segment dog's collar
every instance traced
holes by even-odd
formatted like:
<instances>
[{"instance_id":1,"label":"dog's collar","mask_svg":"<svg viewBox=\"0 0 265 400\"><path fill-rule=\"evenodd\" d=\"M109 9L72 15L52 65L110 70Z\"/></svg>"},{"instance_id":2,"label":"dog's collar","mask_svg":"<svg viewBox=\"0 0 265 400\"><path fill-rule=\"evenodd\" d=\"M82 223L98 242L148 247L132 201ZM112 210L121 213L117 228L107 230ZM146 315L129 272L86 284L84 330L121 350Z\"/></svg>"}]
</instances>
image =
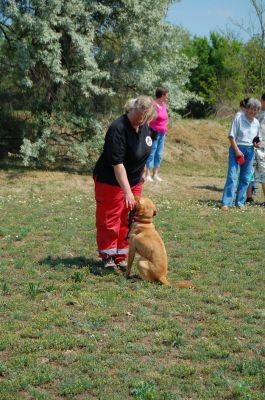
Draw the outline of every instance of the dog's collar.
<instances>
[{"instance_id":1,"label":"dog's collar","mask_svg":"<svg viewBox=\"0 0 265 400\"><path fill-rule=\"evenodd\" d=\"M131 210L128 215L128 232L125 238L125 240L128 240L129 236L129 235L133 221L135 213L136 213L136 208L135 208Z\"/></svg>"},{"instance_id":2,"label":"dog's collar","mask_svg":"<svg viewBox=\"0 0 265 400\"><path fill-rule=\"evenodd\" d=\"M131 228L133 223L138 223L149 224L152 222L148 221L144 221L138 218L137 217L136 212L136 208L135 208L129 212L128 219L128 231L127 235L125 239L128 240Z\"/></svg>"},{"instance_id":3,"label":"dog's collar","mask_svg":"<svg viewBox=\"0 0 265 400\"><path fill-rule=\"evenodd\" d=\"M137 218L137 216L132 218L132 223L138 222L139 223L148 224L153 223L149 220L150 221L145 221L141 219Z\"/></svg>"}]
</instances>

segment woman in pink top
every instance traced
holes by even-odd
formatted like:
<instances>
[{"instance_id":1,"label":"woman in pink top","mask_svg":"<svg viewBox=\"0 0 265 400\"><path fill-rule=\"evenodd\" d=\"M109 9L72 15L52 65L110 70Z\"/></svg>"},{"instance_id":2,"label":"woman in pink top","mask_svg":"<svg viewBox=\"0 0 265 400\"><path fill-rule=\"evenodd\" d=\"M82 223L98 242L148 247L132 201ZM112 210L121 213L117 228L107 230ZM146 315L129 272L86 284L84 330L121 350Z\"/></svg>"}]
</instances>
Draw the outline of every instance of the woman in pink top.
<instances>
[{"instance_id":1,"label":"woman in pink top","mask_svg":"<svg viewBox=\"0 0 265 400\"><path fill-rule=\"evenodd\" d=\"M156 119L150 122L150 128L156 133L157 137L153 142L151 152L146 164L146 173L145 180L150 182L163 180L159 177L158 172L161 163L167 129L168 115L167 113L166 102L168 91L165 87L160 87L156 89L156 98L155 103L157 115ZM153 173L151 177L150 170L153 169Z\"/></svg>"}]
</instances>

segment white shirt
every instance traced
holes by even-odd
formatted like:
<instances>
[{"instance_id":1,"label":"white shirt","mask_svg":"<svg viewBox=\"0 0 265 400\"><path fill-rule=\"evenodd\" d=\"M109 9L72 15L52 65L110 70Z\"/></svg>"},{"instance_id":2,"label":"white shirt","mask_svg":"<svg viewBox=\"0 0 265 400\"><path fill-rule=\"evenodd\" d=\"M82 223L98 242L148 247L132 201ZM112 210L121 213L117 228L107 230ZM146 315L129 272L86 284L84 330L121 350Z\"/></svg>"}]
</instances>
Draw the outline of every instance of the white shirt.
<instances>
[{"instance_id":1,"label":"white shirt","mask_svg":"<svg viewBox=\"0 0 265 400\"><path fill-rule=\"evenodd\" d=\"M252 146L254 137L259 136L260 138L260 125L259 121L255 118L254 117L253 121L249 121L244 112L242 115L235 117L231 125L231 127L228 136L234 138L237 145L245 145Z\"/></svg>"}]
</instances>

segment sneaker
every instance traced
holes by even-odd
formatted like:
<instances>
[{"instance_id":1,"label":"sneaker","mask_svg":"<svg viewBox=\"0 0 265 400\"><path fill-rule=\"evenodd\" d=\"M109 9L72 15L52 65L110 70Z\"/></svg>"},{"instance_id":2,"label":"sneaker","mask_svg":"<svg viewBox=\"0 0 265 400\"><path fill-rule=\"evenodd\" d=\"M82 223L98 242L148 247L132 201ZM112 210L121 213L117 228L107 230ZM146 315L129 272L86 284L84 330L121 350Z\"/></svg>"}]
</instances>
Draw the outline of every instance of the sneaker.
<instances>
[{"instance_id":1,"label":"sneaker","mask_svg":"<svg viewBox=\"0 0 265 400\"><path fill-rule=\"evenodd\" d=\"M221 208L222 211L229 211L229 206L225 205L224 204Z\"/></svg>"},{"instance_id":2,"label":"sneaker","mask_svg":"<svg viewBox=\"0 0 265 400\"><path fill-rule=\"evenodd\" d=\"M114 260L113 257L109 257L104 259L103 260L104 264L104 268L109 269L107 268L111 269L115 268L116 265Z\"/></svg>"},{"instance_id":3,"label":"sneaker","mask_svg":"<svg viewBox=\"0 0 265 400\"><path fill-rule=\"evenodd\" d=\"M162 177L161 179L158 175L154 175L153 178L154 181L160 181L158 182L162 181Z\"/></svg>"},{"instance_id":4,"label":"sneaker","mask_svg":"<svg viewBox=\"0 0 265 400\"><path fill-rule=\"evenodd\" d=\"M145 178L145 181L149 182L153 182L154 181L152 177L149 175L148 174Z\"/></svg>"},{"instance_id":5,"label":"sneaker","mask_svg":"<svg viewBox=\"0 0 265 400\"><path fill-rule=\"evenodd\" d=\"M123 259L125 260L121 260L120 262L116 262L116 266L123 272L126 272L127 268L127 259Z\"/></svg>"}]
</instances>

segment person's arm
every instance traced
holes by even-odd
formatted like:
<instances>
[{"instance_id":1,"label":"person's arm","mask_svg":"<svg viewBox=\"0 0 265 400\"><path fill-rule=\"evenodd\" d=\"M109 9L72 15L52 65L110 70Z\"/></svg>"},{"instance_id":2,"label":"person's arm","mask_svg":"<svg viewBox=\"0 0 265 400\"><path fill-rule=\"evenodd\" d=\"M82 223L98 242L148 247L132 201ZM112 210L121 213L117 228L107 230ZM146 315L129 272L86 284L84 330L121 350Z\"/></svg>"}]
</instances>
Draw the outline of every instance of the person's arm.
<instances>
[{"instance_id":1,"label":"person's arm","mask_svg":"<svg viewBox=\"0 0 265 400\"><path fill-rule=\"evenodd\" d=\"M230 130L228 136L229 141L231 146L235 153L236 158L237 157L239 157L243 156L243 154L238 147L237 143L236 142L236 138L237 136L239 128L240 130L240 126L239 122L241 117L235 117L231 125Z\"/></svg>"},{"instance_id":2,"label":"person's arm","mask_svg":"<svg viewBox=\"0 0 265 400\"><path fill-rule=\"evenodd\" d=\"M123 164L116 164L118 165L113 165L114 171L115 176L120 186L124 193L125 201L127 209L128 207L131 211L135 206L135 199L130 186L125 168Z\"/></svg>"},{"instance_id":3,"label":"person's arm","mask_svg":"<svg viewBox=\"0 0 265 400\"><path fill-rule=\"evenodd\" d=\"M229 136L228 138L232 148L233 148L234 152L235 152L235 156L238 157L243 156L243 154L238 147L236 142L234 138L235 137Z\"/></svg>"}]
</instances>

